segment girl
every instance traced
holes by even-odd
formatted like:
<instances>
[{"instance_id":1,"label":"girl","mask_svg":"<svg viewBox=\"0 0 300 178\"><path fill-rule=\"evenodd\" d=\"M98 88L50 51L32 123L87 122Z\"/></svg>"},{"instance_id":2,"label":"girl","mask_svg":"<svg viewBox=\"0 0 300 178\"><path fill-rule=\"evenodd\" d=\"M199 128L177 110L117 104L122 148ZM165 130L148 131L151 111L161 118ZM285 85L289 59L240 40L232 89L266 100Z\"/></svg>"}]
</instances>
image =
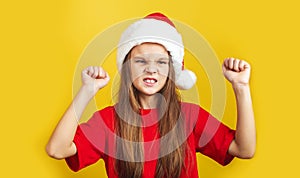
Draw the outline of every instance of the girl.
<instances>
[{"instance_id":1,"label":"girl","mask_svg":"<svg viewBox=\"0 0 300 178\"><path fill-rule=\"evenodd\" d=\"M56 159L64 159L72 170L77 171L101 159L104 160L108 177L165 177L169 178L180 177L198 177L196 158L196 151L210 157L222 165L227 165L234 157L243 158L252 158L254 154L256 145L256 133L249 86L250 70L250 65L242 60L231 58L225 59L222 66L225 78L231 83L234 90L237 104L237 123L236 130L232 130L220 122L199 106L194 104L181 102L177 89L188 89L192 87L196 80L194 73L188 70L183 70L183 54L184 50L181 37L174 25L167 17L159 13L154 13L136 22L128 27L123 34L118 47L117 62L121 74L120 87L118 95L118 103L96 112L89 121L78 126L78 122L86 106L99 90L107 85L110 79L106 71L102 67L91 66L82 71L82 85L74 100L61 119L53 133L46 147L47 154Z\"/></svg>"}]
</instances>

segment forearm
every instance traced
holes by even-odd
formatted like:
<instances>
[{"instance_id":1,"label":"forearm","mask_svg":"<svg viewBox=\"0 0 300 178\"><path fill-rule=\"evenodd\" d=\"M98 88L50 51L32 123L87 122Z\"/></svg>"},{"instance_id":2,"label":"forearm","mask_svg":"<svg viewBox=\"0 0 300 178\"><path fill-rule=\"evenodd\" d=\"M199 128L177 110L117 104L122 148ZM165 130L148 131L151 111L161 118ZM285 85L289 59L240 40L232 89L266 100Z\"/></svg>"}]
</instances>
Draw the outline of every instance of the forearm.
<instances>
[{"instance_id":1,"label":"forearm","mask_svg":"<svg viewBox=\"0 0 300 178\"><path fill-rule=\"evenodd\" d=\"M236 156L243 158L252 158L255 152L256 142L256 133L254 115L252 105L252 101L251 96L250 89L249 85L233 85L233 87L236 99L237 109L237 119L236 132L235 139L233 143L233 147L236 147L234 148L232 153Z\"/></svg>"},{"instance_id":2,"label":"forearm","mask_svg":"<svg viewBox=\"0 0 300 178\"><path fill-rule=\"evenodd\" d=\"M74 137L78 124L79 119L80 119L83 112L92 97L88 94L87 90L83 87L82 87L74 99L71 104L62 117L55 129L46 147L46 150L49 155L57 159L61 159L72 155L76 153L76 147L73 142Z\"/></svg>"}]
</instances>

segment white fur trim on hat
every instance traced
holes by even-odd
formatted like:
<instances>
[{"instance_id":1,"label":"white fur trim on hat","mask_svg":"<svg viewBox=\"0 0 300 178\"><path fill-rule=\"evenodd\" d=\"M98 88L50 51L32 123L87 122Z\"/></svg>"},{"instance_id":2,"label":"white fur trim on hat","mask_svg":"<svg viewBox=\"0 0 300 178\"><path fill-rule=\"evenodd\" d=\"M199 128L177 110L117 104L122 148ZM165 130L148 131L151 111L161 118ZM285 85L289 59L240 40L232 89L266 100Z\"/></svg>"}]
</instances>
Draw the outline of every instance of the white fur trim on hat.
<instances>
[{"instance_id":1,"label":"white fur trim on hat","mask_svg":"<svg viewBox=\"0 0 300 178\"><path fill-rule=\"evenodd\" d=\"M178 88L184 90L189 89L193 86L196 81L196 75L191 71L187 70L183 70L183 64L184 48L181 36L173 26L163 20L159 20L150 18L144 18L134 23L127 28L123 33L119 42L117 54L117 65L120 72L121 69L126 56L132 48L143 43L148 42L157 43L163 45L170 54L172 59L175 72L175 83Z\"/></svg>"}]
</instances>

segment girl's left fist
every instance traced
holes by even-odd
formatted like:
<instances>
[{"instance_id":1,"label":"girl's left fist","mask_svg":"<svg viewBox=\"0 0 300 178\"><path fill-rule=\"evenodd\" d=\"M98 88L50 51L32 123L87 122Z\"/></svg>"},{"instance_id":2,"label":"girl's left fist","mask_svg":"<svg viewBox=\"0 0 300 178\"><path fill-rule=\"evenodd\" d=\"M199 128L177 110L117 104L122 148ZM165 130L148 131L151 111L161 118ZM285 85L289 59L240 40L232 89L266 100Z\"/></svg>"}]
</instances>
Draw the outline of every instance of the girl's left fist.
<instances>
[{"instance_id":1,"label":"girl's left fist","mask_svg":"<svg viewBox=\"0 0 300 178\"><path fill-rule=\"evenodd\" d=\"M245 61L231 57L225 59L222 66L224 77L233 85L248 85L250 77L250 65Z\"/></svg>"}]
</instances>

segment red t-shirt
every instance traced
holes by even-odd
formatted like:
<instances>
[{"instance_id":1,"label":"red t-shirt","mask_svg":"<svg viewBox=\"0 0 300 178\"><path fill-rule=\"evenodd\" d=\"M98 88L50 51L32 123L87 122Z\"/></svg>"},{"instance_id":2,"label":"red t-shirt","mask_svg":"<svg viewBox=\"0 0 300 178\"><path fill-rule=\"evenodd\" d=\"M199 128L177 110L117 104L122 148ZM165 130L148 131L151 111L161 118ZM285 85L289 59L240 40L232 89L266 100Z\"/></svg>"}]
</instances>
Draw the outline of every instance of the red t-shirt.
<instances>
[{"instance_id":1,"label":"red t-shirt","mask_svg":"<svg viewBox=\"0 0 300 178\"><path fill-rule=\"evenodd\" d=\"M202 108L197 105L189 103L181 103L181 110L184 117L188 135L186 140L191 152L190 156L185 158L185 164L189 169L182 169L181 174L181 178L197 178L198 174L196 158L196 152L199 152L211 158L222 165L226 165L232 161L233 157L227 153L230 144L234 138L235 132L212 116ZM65 158L68 165L73 171L77 171L96 162L100 159L104 159L107 174L109 178L118 178L117 174L114 169L115 154L115 148L116 134L114 134L115 125L114 120L115 110L113 105L96 112L89 121L78 126L74 139L74 142L77 148L77 153L71 157ZM144 166L144 172L142 175L143 178L150 178L155 176L157 160L159 153L159 140L157 135L158 129L156 109L141 109L141 112L143 124L143 138L145 143L144 148L145 159ZM153 144L154 142L158 144Z\"/></svg>"}]
</instances>

